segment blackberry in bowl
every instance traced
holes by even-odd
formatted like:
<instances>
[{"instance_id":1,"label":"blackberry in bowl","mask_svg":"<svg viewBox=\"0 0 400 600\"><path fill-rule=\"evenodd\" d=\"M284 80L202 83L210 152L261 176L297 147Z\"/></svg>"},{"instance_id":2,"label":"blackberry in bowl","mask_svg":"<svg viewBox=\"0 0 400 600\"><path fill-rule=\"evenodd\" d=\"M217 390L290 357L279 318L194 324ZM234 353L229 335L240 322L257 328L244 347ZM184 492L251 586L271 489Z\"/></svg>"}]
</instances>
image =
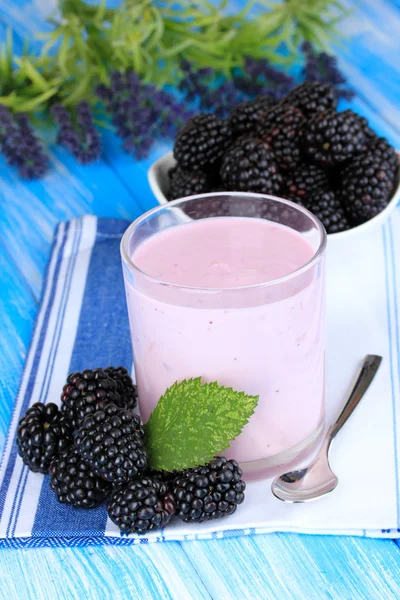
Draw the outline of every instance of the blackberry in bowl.
<instances>
[{"instance_id":1,"label":"blackberry in bowl","mask_svg":"<svg viewBox=\"0 0 400 600\"><path fill-rule=\"evenodd\" d=\"M232 137L232 131L230 126L227 121L219 118L212 114L199 114L188 121L180 130L177 135L174 147L174 156L180 166L185 169L203 169L212 165L219 161L230 142Z\"/></svg>"},{"instance_id":2,"label":"blackberry in bowl","mask_svg":"<svg viewBox=\"0 0 400 600\"><path fill-rule=\"evenodd\" d=\"M235 106L226 122L226 136L212 135L206 146L212 158L212 165L201 157L197 160L195 150L187 150L190 166L184 158L180 160L180 135L176 139L175 156L170 152L151 165L148 174L150 185L159 203L163 204L173 199L205 193L204 203L215 205L214 216L228 216L232 211L225 200L223 206L216 192L235 191L271 194L294 201L314 213L323 223L331 240L341 240L371 231L380 226L394 209L400 199L399 176L399 155L386 139L378 136L371 127L367 119L351 110L338 111L335 90L329 84L306 81L288 94L282 101L274 104L268 97L260 97ZM188 139L194 140L193 127L202 128L203 114L187 125ZM224 130L223 120L207 116L208 127ZM190 141L190 149L196 145Z\"/></svg>"}]
</instances>

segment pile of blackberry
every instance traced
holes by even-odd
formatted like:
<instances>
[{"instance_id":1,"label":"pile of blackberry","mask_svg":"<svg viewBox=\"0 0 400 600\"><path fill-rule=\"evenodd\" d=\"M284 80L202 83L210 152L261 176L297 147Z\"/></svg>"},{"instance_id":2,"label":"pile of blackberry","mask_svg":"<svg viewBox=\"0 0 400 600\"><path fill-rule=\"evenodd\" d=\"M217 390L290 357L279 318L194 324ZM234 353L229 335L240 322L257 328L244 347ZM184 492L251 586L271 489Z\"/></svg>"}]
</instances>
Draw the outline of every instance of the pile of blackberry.
<instances>
[{"instance_id":1,"label":"pile of blackberry","mask_svg":"<svg viewBox=\"0 0 400 600\"><path fill-rule=\"evenodd\" d=\"M197 194L227 191L254 192L279 196L297 202L318 216L329 233L337 233L359 225L382 211L391 199L398 177L398 157L393 147L383 138L378 137L368 124L367 120L351 110L338 111L335 89L328 84L319 82L305 82L293 90L277 104L269 97L258 97L254 100L237 105L225 121L212 114L201 114L191 119L177 135L174 150L176 165L170 170L169 200Z\"/></svg>"},{"instance_id":2,"label":"pile of blackberry","mask_svg":"<svg viewBox=\"0 0 400 600\"><path fill-rule=\"evenodd\" d=\"M80 509L93 509L105 504L108 515L124 534L135 533L142 535L165 526L174 515L186 522L196 522L230 516L244 500L245 483L241 479L242 472L236 462L219 456L207 465L180 472L169 473L153 471L148 463L144 432L139 417L133 412L137 404L137 391L127 370L121 366L70 373L61 393L61 409L55 404L35 403L19 421L16 441L19 455L31 471L49 474L50 487L59 502Z\"/></svg>"}]
</instances>

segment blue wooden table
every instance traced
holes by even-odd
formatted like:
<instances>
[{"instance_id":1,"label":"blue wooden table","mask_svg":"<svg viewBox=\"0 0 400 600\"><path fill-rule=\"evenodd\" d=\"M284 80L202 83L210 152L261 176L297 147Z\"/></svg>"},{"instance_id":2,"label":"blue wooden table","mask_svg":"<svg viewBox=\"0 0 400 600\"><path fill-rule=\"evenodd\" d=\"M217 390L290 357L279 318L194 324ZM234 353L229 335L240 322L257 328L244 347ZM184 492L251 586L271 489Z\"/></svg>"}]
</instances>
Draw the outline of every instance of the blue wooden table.
<instances>
[{"instance_id":1,"label":"blue wooden table","mask_svg":"<svg viewBox=\"0 0 400 600\"><path fill-rule=\"evenodd\" d=\"M400 549L395 541L286 534L272 534L263 536L133 547L98 547L21 550L3 549L0 553L0 598L10 600L67 598L214 599L247 598L279 600L293 599L384 600L400 598ZM81 167L60 147L51 147L51 172L41 181L25 184L0 160L0 270L1 274L0 303L0 454L2 450L38 307L43 275L55 226L58 222L89 213L132 220L155 203L147 183L146 172L149 164L168 149L168 145L158 144L147 161L137 163L121 152L119 140L109 133L103 133L103 158L93 166ZM340 57L340 65L358 93L352 107L369 118L372 126L400 148L400 2L396 0L356 0L347 4L355 11L342 27L350 39L337 51ZM42 28L45 17L55 5L55 0L1 0L0 5L0 38L4 39L6 26L13 26L19 40Z\"/></svg>"}]
</instances>

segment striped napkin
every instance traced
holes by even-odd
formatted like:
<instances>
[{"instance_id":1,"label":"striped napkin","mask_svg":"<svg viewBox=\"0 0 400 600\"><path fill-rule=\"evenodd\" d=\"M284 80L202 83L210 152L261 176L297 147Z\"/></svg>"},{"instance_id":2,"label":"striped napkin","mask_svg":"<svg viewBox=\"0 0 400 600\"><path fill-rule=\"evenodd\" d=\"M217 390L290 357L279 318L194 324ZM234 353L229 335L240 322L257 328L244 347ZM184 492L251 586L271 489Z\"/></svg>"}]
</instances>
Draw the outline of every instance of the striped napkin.
<instances>
[{"instance_id":1,"label":"striped napkin","mask_svg":"<svg viewBox=\"0 0 400 600\"><path fill-rule=\"evenodd\" d=\"M292 505L279 502L270 492L271 479L248 483L246 502L228 519L196 525L187 525L177 520L163 530L144 537L122 535L108 518L104 507L86 511L59 504L50 490L46 477L32 473L23 464L16 451L15 434L19 418L34 402L59 402L60 391L69 372L110 364L132 366L132 358L119 251L120 240L128 222L88 217L58 225L45 281L42 302L16 402L0 469L0 546L43 546L83 545L92 543L127 544L233 536L280 531L322 534L344 534L389 538L400 537L400 488L399 484L400 438L400 314L400 208L383 228L366 237L328 245L327 423L335 417L363 356L368 353L382 354L384 360L369 391L335 442L330 463L340 481L338 488L331 494L315 503Z\"/></svg>"}]
</instances>

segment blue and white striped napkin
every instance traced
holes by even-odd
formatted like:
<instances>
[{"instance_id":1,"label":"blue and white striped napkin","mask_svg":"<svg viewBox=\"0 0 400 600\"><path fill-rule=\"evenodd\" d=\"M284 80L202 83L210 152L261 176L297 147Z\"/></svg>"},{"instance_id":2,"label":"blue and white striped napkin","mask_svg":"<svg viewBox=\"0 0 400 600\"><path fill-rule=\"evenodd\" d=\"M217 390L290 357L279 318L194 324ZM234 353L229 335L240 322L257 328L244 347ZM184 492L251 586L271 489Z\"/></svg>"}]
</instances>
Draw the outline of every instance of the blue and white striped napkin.
<instances>
[{"instance_id":1,"label":"blue and white striped napkin","mask_svg":"<svg viewBox=\"0 0 400 600\"><path fill-rule=\"evenodd\" d=\"M133 365L119 251L120 237L129 223L86 216L82 219L60 224L56 234L45 282L42 302L16 403L0 469L0 546L82 545L91 543L124 544L221 537L281 531L400 538L400 331L400 208L383 228L367 237L328 247L328 297L327 422L333 419L343 401L358 364L366 353L382 354L384 360L371 388L335 442L331 463L340 480L339 487L330 495L312 504L288 505L274 498L270 492L271 479L248 483L247 500L232 517L198 525L186 525L177 520L162 531L143 537L121 535L107 517L104 507L86 511L59 504L50 490L46 477L30 472L17 455L15 435L19 418L34 402L59 402L60 392L69 372L112 364Z\"/></svg>"}]
</instances>

